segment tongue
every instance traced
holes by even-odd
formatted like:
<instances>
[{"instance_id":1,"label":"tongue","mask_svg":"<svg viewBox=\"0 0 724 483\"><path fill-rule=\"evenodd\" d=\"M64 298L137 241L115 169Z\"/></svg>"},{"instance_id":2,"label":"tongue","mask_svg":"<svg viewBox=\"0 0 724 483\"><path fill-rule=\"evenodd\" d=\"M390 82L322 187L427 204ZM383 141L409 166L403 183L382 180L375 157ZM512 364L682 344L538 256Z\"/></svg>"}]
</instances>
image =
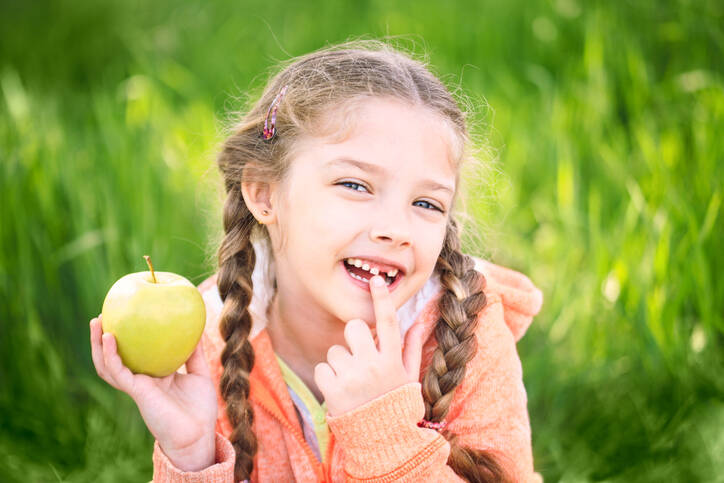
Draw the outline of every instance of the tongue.
<instances>
[{"instance_id":1,"label":"tongue","mask_svg":"<svg viewBox=\"0 0 724 483\"><path fill-rule=\"evenodd\" d=\"M368 280L373 276L369 271L366 271L361 268L360 268L353 266L346 265L347 270L356 275L364 278Z\"/></svg>"}]
</instances>

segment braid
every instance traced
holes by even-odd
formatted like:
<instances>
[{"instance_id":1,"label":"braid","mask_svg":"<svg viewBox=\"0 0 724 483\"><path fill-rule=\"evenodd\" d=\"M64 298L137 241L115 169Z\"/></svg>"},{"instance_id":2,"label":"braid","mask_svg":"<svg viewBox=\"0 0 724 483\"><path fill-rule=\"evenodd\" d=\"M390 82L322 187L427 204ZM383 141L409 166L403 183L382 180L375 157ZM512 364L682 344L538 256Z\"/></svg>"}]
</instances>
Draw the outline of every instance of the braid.
<instances>
[{"instance_id":1,"label":"braid","mask_svg":"<svg viewBox=\"0 0 724 483\"><path fill-rule=\"evenodd\" d=\"M438 344L433 354L430 366L423 379L422 388L425 404L425 420L437 422L442 421L447 414L456 389L464 377L467 362L473 358L477 349L475 334L479 312L486 306L486 297L484 293L485 277L474 269L474 261L460 251L460 241L455 220L451 218L447 228L444 244L437 262L436 268L445 291L439 301L440 317L433 331ZM471 482L510 481L502 462L496 459L490 451L483 451L461 446L456 443L456 435L444 430L443 433L451 446L448 463L457 474Z\"/></svg>"},{"instance_id":2,"label":"braid","mask_svg":"<svg viewBox=\"0 0 724 483\"><path fill-rule=\"evenodd\" d=\"M257 439L252 430L253 416L252 408L248 400L249 392L249 375L254 363L254 354L249 338L252 322L248 307L252 297L252 275L255 262L255 255L250 236L255 223L253 216L244 203L239 184L227 185L228 195L224 207L224 229L226 234L219 247L219 273L217 283L221 298L224 302L219 329L222 337L226 343L221 355L223 371L220 381L220 391L227 405L226 412L233 429L229 438L236 452L234 473L236 481L250 478L253 467L253 459L257 449Z\"/></svg>"}]
</instances>

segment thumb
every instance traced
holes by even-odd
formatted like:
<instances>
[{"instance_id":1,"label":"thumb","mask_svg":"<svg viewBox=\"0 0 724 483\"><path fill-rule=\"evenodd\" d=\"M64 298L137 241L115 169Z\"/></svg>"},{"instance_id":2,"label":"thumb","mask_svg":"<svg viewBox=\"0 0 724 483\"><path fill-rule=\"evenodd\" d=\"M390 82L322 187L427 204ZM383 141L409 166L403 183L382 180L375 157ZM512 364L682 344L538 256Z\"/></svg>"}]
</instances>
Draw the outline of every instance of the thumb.
<instances>
[{"instance_id":1,"label":"thumb","mask_svg":"<svg viewBox=\"0 0 724 483\"><path fill-rule=\"evenodd\" d=\"M210 377L210 371L205 356L203 345L203 338L201 338L194 351L186 362L186 366L188 374L194 374L206 377Z\"/></svg>"},{"instance_id":2,"label":"thumb","mask_svg":"<svg viewBox=\"0 0 724 483\"><path fill-rule=\"evenodd\" d=\"M423 339L425 328L423 324L418 323L409 328L405 336L403 355L403 364L410 380L417 382L419 377L422 353Z\"/></svg>"}]
</instances>

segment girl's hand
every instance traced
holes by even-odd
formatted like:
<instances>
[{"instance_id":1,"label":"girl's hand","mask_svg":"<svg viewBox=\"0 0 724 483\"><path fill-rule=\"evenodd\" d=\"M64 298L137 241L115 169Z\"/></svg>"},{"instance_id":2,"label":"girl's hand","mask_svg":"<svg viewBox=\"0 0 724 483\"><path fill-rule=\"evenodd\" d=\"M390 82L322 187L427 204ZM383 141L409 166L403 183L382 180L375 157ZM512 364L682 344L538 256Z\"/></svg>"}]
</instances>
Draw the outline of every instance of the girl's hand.
<instances>
[{"instance_id":1,"label":"girl's hand","mask_svg":"<svg viewBox=\"0 0 724 483\"><path fill-rule=\"evenodd\" d=\"M418 381L421 361L423 325L417 324L408 331L405 340L405 349L403 354L399 325L395 308L383 279L377 275L370 280L370 285L376 321L376 329L379 347L376 344L367 323L360 319L352 319L345 325L344 336L350 350L340 345L334 345L328 350L326 362L315 365L315 382L325 398L329 415L336 416L358 407L382 395L408 383Z\"/></svg>"},{"instance_id":2,"label":"girl's hand","mask_svg":"<svg viewBox=\"0 0 724 483\"><path fill-rule=\"evenodd\" d=\"M135 402L149 430L157 440L162 450L175 466L184 471L198 471L215 463L215 425L217 414L216 392L204 356L201 341L186 362L187 374L177 372L162 378L133 373L120 361L114 336L109 333L102 333L101 316L90 321L90 337L93 363L99 376L113 387L128 394Z\"/></svg>"}]
</instances>

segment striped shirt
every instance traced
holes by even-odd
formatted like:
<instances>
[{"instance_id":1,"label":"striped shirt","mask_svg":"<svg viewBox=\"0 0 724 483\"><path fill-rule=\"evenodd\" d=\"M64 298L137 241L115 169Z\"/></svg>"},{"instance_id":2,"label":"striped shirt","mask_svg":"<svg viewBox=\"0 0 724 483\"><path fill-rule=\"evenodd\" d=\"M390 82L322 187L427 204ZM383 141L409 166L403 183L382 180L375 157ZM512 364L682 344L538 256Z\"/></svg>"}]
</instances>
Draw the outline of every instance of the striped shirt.
<instances>
[{"instance_id":1,"label":"striped shirt","mask_svg":"<svg viewBox=\"0 0 724 483\"><path fill-rule=\"evenodd\" d=\"M303 431L304 437L319 461L324 462L329 439L329 429L326 420L326 403L320 404L309 388L277 354L276 358L279 364L283 378L287 386Z\"/></svg>"}]
</instances>

